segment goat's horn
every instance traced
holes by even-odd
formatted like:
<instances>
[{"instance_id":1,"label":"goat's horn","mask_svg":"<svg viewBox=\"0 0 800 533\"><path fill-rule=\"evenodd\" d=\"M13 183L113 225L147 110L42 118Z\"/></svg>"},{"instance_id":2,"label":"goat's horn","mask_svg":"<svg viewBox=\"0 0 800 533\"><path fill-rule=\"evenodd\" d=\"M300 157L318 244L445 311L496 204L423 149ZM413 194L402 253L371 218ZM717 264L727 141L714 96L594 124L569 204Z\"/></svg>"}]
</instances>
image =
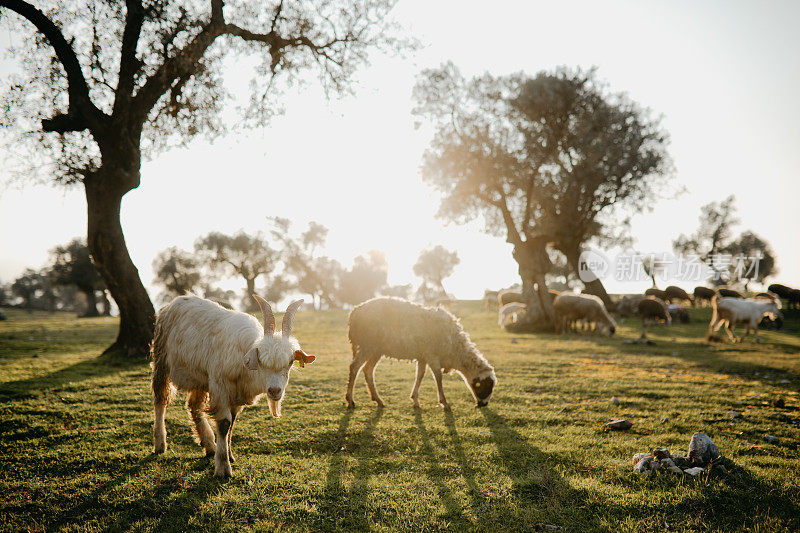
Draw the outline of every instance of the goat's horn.
<instances>
[{"instance_id":1,"label":"goat's horn","mask_svg":"<svg viewBox=\"0 0 800 533\"><path fill-rule=\"evenodd\" d=\"M261 297L255 294L251 294L259 305L263 316L263 324L265 335L273 335L275 331L275 318L273 312L269 303Z\"/></svg>"},{"instance_id":2,"label":"goat's horn","mask_svg":"<svg viewBox=\"0 0 800 533\"><path fill-rule=\"evenodd\" d=\"M291 335L292 323L295 313L305 300L301 299L293 302L288 306L282 320L282 333L283 337L287 337Z\"/></svg>"}]
</instances>

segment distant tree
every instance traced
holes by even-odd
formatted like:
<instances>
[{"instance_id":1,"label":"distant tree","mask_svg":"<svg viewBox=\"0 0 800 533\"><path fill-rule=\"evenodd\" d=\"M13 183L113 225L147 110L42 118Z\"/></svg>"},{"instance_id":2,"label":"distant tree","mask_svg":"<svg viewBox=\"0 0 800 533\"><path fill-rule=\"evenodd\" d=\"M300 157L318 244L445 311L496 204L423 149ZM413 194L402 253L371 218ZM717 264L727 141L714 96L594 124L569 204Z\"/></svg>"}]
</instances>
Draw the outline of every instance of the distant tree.
<instances>
[{"instance_id":1,"label":"distant tree","mask_svg":"<svg viewBox=\"0 0 800 533\"><path fill-rule=\"evenodd\" d=\"M241 231L233 235L228 235L218 232L212 232L196 241L195 248L202 262L219 277L232 276L240 276L246 282L246 290L242 300L243 307L248 310L256 310L257 306L251 296L256 291L256 281L259 276L267 276L273 272L279 257L279 253L268 245L262 233L251 235Z\"/></svg>"},{"instance_id":2,"label":"distant tree","mask_svg":"<svg viewBox=\"0 0 800 533\"><path fill-rule=\"evenodd\" d=\"M424 71L414 90L417 115L433 119L437 129L432 145L425 154L422 170L423 178L444 195L438 216L461 223L483 216L487 233L506 236L518 265L530 316L552 321L553 312L545 277L553 266L547 250L550 243L565 254L574 271L579 270L579 255L588 241L619 242L618 229L626 224L618 219L620 211L633 212L644 209L659 191L670 164L665 150L666 138L657 121L623 95L609 95L593 73L560 69L530 77L519 75L496 78L486 75L467 81L451 63L437 69ZM586 289L610 302L600 280L586 283Z\"/></svg>"},{"instance_id":3,"label":"distant tree","mask_svg":"<svg viewBox=\"0 0 800 533\"><path fill-rule=\"evenodd\" d=\"M281 254L287 274L294 278L294 288L301 292L310 296L314 308L318 309L324 304L331 308L338 307L337 295L341 275L344 269L339 262L331 258L317 254L320 248L324 247L329 229L323 225L313 221L309 223L309 228L296 239L291 236L291 223L288 219L277 217L270 217L273 227L272 234L274 238L282 244Z\"/></svg>"},{"instance_id":4,"label":"distant tree","mask_svg":"<svg viewBox=\"0 0 800 533\"><path fill-rule=\"evenodd\" d=\"M437 288L441 296L448 295L443 285L443 280L452 275L454 268L461 262L456 251L450 251L439 244L431 248L423 250L420 254L417 261L413 267L413 271L415 275L422 278L424 284L431 285Z\"/></svg>"},{"instance_id":5,"label":"distant tree","mask_svg":"<svg viewBox=\"0 0 800 533\"><path fill-rule=\"evenodd\" d=\"M739 223L734 195L731 195L721 202L711 202L702 206L698 229L690 236L682 234L673 241L673 248L677 254L698 256L714 273L712 281L719 284L727 283L728 264L721 264L719 258L725 254L724 249L731 241L733 237L733 227Z\"/></svg>"},{"instance_id":6,"label":"distant tree","mask_svg":"<svg viewBox=\"0 0 800 533\"><path fill-rule=\"evenodd\" d=\"M6 306L12 304L13 295L11 289L11 284L4 284L0 283L0 306Z\"/></svg>"},{"instance_id":7,"label":"distant tree","mask_svg":"<svg viewBox=\"0 0 800 533\"><path fill-rule=\"evenodd\" d=\"M164 289L160 296L161 302L168 302L173 298L190 292L195 293L200 287L201 276L200 271L200 263L196 255L176 247L172 247L159 251L152 263L152 269L155 274L154 283Z\"/></svg>"},{"instance_id":8,"label":"distant tree","mask_svg":"<svg viewBox=\"0 0 800 533\"><path fill-rule=\"evenodd\" d=\"M731 256L734 270L738 269L739 281L743 281L745 290L748 290L750 282L755 281L762 284L765 279L776 272L776 259L774 251L767 241L751 231L745 231L730 243L721 248L721 252Z\"/></svg>"},{"instance_id":9,"label":"distant tree","mask_svg":"<svg viewBox=\"0 0 800 533\"><path fill-rule=\"evenodd\" d=\"M413 284L405 284L403 285L397 285L387 286L381 289L381 294L385 296L391 296L400 298L405 299L410 299L413 292Z\"/></svg>"},{"instance_id":10,"label":"distant tree","mask_svg":"<svg viewBox=\"0 0 800 533\"><path fill-rule=\"evenodd\" d=\"M357 256L352 267L342 273L339 290L339 298L342 302L352 305L356 305L376 296L386 284L388 273L388 265L384 252L372 250L365 255Z\"/></svg>"},{"instance_id":11,"label":"distant tree","mask_svg":"<svg viewBox=\"0 0 800 533\"><path fill-rule=\"evenodd\" d=\"M30 311L34 309L42 309L50 311L56 311L57 296L50 278L41 272L29 268L24 271L22 275L15 279L11 286L12 293L16 296L22 299L23 307Z\"/></svg>"},{"instance_id":12,"label":"distant tree","mask_svg":"<svg viewBox=\"0 0 800 533\"><path fill-rule=\"evenodd\" d=\"M88 244L98 269L120 309L120 329L114 347L130 355L147 356L156 313L127 250L120 219L121 197L139 186L141 162L174 145L183 144L203 133L213 136L226 131L221 112L228 97L221 76L224 57L234 55L258 58L249 106L244 109L244 126L265 125L279 109L281 78L291 88L310 71L316 71L326 91L345 91L356 68L367 61L368 51L374 47L396 49L402 46L388 20L392 0L260 2L133 0L120 1L68 0L48 3L41 9L24 0L0 0L0 15L19 34L12 57L18 58L23 73L14 77L0 99L0 125L23 134L14 153L22 153L19 175L43 175L65 185L82 183L86 193L88 218Z\"/></svg>"},{"instance_id":13,"label":"distant tree","mask_svg":"<svg viewBox=\"0 0 800 533\"><path fill-rule=\"evenodd\" d=\"M67 244L54 247L50 251L51 260L49 270L52 281L55 285L60 286L74 285L84 295L86 303L86 310L83 316L90 317L99 316L98 307L98 292L102 294L105 289L105 284L93 264L89 249L84 240L80 238L75 238Z\"/></svg>"},{"instance_id":14,"label":"distant tree","mask_svg":"<svg viewBox=\"0 0 800 533\"><path fill-rule=\"evenodd\" d=\"M295 288L294 282L281 273L271 276L262 295L263 298L269 302L276 304L288 293Z\"/></svg>"}]
</instances>

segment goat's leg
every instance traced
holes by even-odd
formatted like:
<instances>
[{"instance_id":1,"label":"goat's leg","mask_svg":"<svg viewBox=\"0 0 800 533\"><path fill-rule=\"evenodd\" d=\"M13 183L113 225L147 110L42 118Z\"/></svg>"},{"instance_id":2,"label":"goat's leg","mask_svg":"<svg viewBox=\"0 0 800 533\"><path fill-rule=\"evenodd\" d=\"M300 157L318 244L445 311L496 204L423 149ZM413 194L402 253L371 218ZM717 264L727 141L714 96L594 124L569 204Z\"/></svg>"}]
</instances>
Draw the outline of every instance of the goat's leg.
<instances>
[{"instance_id":1,"label":"goat's leg","mask_svg":"<svg viewBox=\"0 0 800 533\"><path fill-rule=\"evenodd\" d=\"M418 397L419 391L420 386L425 374L427 365L425 362L418 360L416 368L416 376L415 380L410 397L412 400L414 408L419 408L420 406Z\"/></svg>"},{"instance_id":2,"label":"goat's leg","mask_svg":"<svg viewBox=\"0 0 800 533\"><path fill-rule=\"evenodd\" d=\"M155 403L154 408L155 421L154 424L154 453L158 454L165 453L167 446L166 440L165 415L167 405L162 403Z\"/></svg>"},{"instance_id":3,"label":"goat's leg","mask_svg":"<svg viewBox=\"0 0 800 533\"><path fill-rule=\"evenodd\" d=\"M354 408L355 404L353 398L353 391L356 377L359 371L364 364L366 359L359 350L353 348L353 358L350 365L346 394L347 408Z\"/></svg>"},{"instance_id":4,"label":"goat's leg","mask_svg":"<svg viewBox=\"0 0 800 533\"><path fill-rule=\"evenodd\" d=\"M727 334L733 343L736 343L738 340L737 336L735 335L734 328L735 327L731 322L726 320L724 323L724 326Z\"/></svg>"},{"instance_id":5,"label":"goat's leg","mask_svg":"<svg viewBox=\"0 0 800 533\"><path fill-rule=\"evenodd\" d=\"M215 465L214 476L226 479L232 476L232 469L229 455L228 444L228 438L232 423L233 418L230 409L226 408L218 408L215 417L217 424L217 447L215 457Z\"/></svg>"},{"instance_id":6,"label":"goat's leg","mask_svg":"<svg viewBox=\"0 0 800 533\"><path fill-rule=\"evenodd\" d=\"M198 442L204 449L207 457L211 457L215 455L216 451L216 446L214 434L208 421L205 410L208 393L202 390L193 390L189 392L187 400L186 407L195 426L196 438Z\"/></svg>"},{"instance_id":7,"label":"goat's leg","mask_svg":"<svg viewBox=\"0 0 800 533\"><path fill-rule=\"evenodd\" d=\"M385 407L385 405L377 391L374 381L374 370L381 358L381 355L377 355L369 358L363 368L363 372L367 386L369 392L372 400L380 407Z\"/></svg>"},{"instance_id":8,"label":"goat's leg","mask_svg":"<svg viewBox=\"0 0 800 533\"><path fill-rule=\"evenodd\" d=\"M739 342L743 342L744 339L749 335L751 327L749 323L747 323L745 327L745 333L740 337Z\"/></svg>"},{"instance_id":9,"label":"goat's leg","mask_svg":"<svg viewBox=\"0 0 800 533\"><path fill-rule=\"evenodd\" d=\"M449 411L450 407L445 397L443 389L442 378L442 370L438 362L430 365L437 387L438 398L438 402L445 410Z\"/></svg>"},{"instance_id":10,"label":"goat's leg","mask_svg":"<svg viewBox=\"0 0 800 533\"><path fill-rule=\"evenodd\" d=\"M235 458L232 452L232 435L236 420L238 415L244 407L242 406L233 406L231 409L231 426L227 436L228 457L230 462L234 463L236 459Z\"/></svg>"}]
</instances>

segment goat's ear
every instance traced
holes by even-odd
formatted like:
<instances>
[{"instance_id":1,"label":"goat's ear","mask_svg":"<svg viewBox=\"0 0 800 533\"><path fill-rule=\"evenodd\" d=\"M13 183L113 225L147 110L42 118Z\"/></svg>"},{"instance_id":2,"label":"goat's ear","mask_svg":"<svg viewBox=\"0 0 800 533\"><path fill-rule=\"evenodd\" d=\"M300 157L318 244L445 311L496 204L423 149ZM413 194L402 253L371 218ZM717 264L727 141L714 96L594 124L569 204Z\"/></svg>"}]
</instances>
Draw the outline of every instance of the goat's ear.
<instances>
[{"instance_id":1,"label":"goat's ear","mask_svg":"<svg viewBox=\"0 0 800 533\"><path fill-rule=\"evenodd\" d=\"M310 364L314 362L316 358L315 356L307 354L301 350L294 351L294 360L299 362L300 367L304 367L306 364Z\"/></svg>"},{"instance_id":2,"label":"goat's ear","mask_svg":"<svg viewBox=\"0 0 800 533\"><path fill-rule=\"evenodd\" d=\"M243 361L245 367L249 370L253 371L258 370L259 366L259 360L258 347L252 347L245 355Z\"/></svg>"}]
</instances>

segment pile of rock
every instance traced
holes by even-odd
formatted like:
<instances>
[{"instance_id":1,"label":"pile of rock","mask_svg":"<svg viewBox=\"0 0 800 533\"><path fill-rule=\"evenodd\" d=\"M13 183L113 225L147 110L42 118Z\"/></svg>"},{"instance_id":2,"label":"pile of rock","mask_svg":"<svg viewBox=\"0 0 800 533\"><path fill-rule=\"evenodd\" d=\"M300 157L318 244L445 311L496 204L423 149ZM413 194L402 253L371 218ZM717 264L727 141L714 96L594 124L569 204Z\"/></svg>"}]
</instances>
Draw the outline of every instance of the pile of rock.
<instances>
[{"instance_id":1,"label":"pile of rock","mask_svg":"<svg viewBox=\"0 0 800 533\"><path fill-rule=\"evenodd\" d=\"M724 461L715 443L704 432L696 432L691 438L687 455L672 455L667 448L657 447L650 452L637 453L633 457L635 473L650 473L660 470L671 472L680 475L696 476L704 472L717 474L723 476L727 474L727 468L723 465Z\"/></svg>"}]
</instances>

